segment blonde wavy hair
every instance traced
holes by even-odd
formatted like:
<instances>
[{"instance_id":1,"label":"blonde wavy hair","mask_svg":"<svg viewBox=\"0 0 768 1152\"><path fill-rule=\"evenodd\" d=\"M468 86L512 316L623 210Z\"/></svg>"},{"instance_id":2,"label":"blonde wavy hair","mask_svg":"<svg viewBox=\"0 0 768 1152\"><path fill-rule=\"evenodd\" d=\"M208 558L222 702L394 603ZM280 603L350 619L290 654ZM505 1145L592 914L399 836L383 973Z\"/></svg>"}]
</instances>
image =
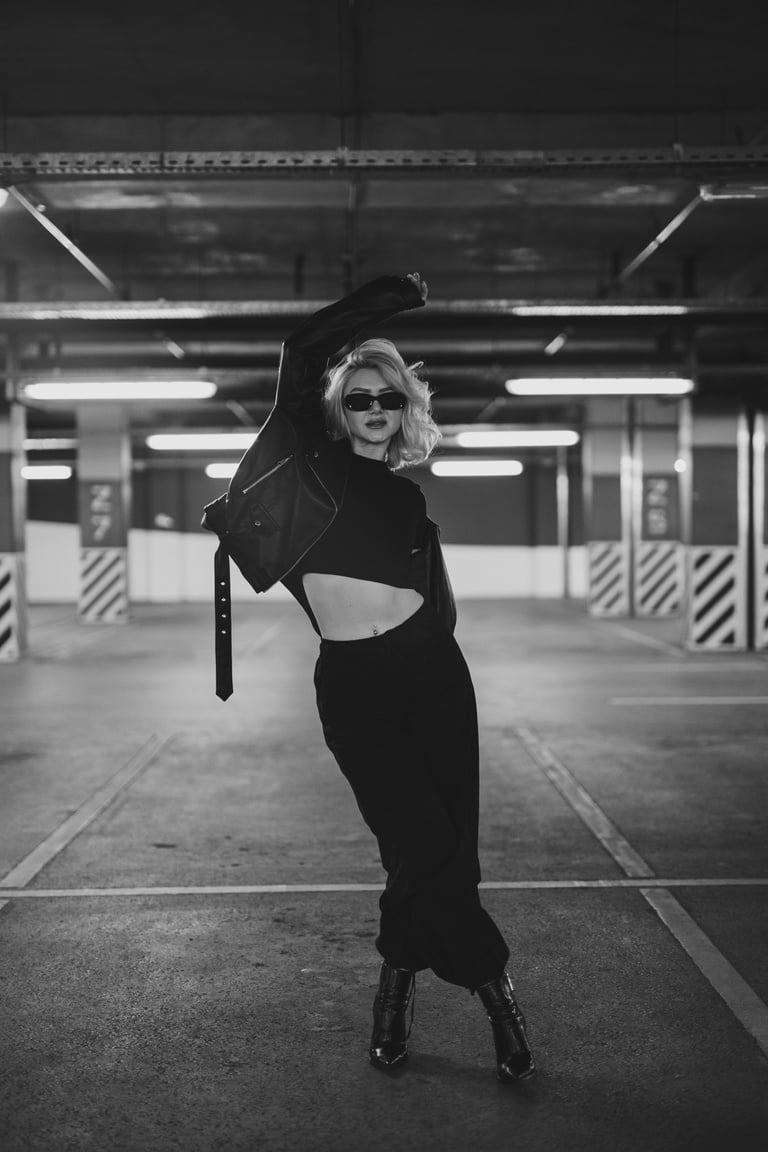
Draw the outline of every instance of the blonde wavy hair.
<instances>
[{"instance_id":1,"label":"blonde wavy hair","mask_svg":"<svg viewBox=\"0 0 768 1152\"><path fill-rule=\"evenodd\" d=\"M330 371L323 395L323 404L327 428L331 439L339 440L349 436L349 428L343 403L345 385L356 371L363 368L376 370L390 389L402 392L407 398L400 427L390 441L386 463L393 470L416 465L426 460L440 441L442 434L432 418L431 401L432 392L427 383L416 374L424 362L407 365L393 343L385 339L370 339L359 345Z\"/></svg>"}]
</instances>

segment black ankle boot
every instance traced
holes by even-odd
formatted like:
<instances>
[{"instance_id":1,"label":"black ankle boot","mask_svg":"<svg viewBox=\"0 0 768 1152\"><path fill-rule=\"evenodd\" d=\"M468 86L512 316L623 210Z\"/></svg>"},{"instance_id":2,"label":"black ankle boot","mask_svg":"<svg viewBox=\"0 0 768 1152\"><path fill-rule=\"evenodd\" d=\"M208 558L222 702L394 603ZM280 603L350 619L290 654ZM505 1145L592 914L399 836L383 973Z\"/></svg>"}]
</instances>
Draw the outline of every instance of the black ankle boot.
<instances>
[{"instance_id":1,"label":"black ankle boot","mask_svg":"<svg viewBox=\"0 0 768 1152\"><path fill-rule=\"evenodd\" d=\"M373 1029L368 1056L372 1064L379 1069L389 1070L403 1063L407 1057L407 1040L411 1030L406 1031L406 1011L415 989L415 973L410 970L393 968L384 961L381 969L379 985L373 1004Z\"/></svg>"},{"instance_id":2,"label":"black ankle boot","mask_svg":"<svg viewBox=\"0 0 768 1152\"><path fill-rule=\"evenodd\" d=\"M513 987L509 975L505 972L501 978L480 987L477 990L492 1026L496 1051L498 1079L503 1082L513 1082L530 1077L535 1071L534 1059L526 1034L525 1019L515 999Z\"/></svg>"}]
</instances>

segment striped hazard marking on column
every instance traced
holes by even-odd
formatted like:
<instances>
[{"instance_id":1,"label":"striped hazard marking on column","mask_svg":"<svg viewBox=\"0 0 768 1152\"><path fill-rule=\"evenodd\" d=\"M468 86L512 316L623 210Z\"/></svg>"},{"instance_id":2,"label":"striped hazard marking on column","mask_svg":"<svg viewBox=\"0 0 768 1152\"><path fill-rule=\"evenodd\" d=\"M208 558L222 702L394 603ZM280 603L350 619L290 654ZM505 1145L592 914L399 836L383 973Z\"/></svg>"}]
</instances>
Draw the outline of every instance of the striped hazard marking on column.
<instances>
[{"instance_id":1,"label":"striped hazard marking on column","mask_svg":"<svg viewBox=\"0 0 768 1152\"><path fill-rule=\"evenodd\" d=\"M680 543L644 541L640 543L637 554L635 577L635 597L637 615L647 617L666 617L679 613L682 601L683 583L683 551Z\"/></svg>"},{"instance_id":2,"label":"striped hazard marking on column","mask_svg":"<svg viewBox=\"0 0 768 1152\"><path fill-rule=\"evenodd\" d=\"M687 647L712 650L745 648L746 644L745 621L745 584L739 549L732 547L695 547L690 549L690 609Z\"/></svg>"},{"instance_id":3,"label":"striped hazard marking on column","mask_svg":"<svg viewBox=\"0 0 768 1152\"><path fill-rule=\"evenodd\" d=\"M0 558L0 660L16 661L27 648L27 605L25 579L25 556L19 553L1 553Z\"/></svg>"},{"instance_id":4,"label":"striped hazard marking on column","mask_svg":"<svg viewBox=\"0 0 768 1152\"><path fill-rule=\"evenodd\" d=\"M768 649L768 547L762 546L758 552L755 594L756 599L755 610L755 645L757 649Z\"/></svg>"},{"instance_id":5,"label":"striped hazard marking on column","mask_svg":"<svg viewBox=\"0 0 768 1152\"><path fill-rule=\"evenodd\" d=\"M628 612L628 575L627 552L622 542L589 542L588 547L589 583L588 601L590 614L601 616L626 616Z\"/></svg>"},{"instance_id":6,"label":"striped hazard marking on column","mask_svg":"<svg viewBox=\"0 0 768 1152\"><path fill-rule=\"evenodd\" d=\"M78 617L83 621L91 623L118 623L127 621L128 616L127 549L110 549L86 548L81 550L80 583L80 593L78 607Z\"/></svg>"}]
</instances>

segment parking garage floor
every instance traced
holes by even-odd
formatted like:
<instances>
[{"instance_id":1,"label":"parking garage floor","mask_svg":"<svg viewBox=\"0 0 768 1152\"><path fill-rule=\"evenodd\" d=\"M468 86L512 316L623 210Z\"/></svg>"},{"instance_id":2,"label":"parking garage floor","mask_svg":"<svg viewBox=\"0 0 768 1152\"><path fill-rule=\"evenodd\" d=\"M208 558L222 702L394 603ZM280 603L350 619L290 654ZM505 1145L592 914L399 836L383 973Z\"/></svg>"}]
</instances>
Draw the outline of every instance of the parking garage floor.
<instances>
[{"instance_id":1,"label":"parking garage floor","mask_svg":"<svg viewBox=\"0 0 768 1152\"><path fill-rule=\"evenodd\" d=\"M594 621L576 604L524 601L460 601L457 634L475 680L481 722L483 899L511 942L515 980L540 1068L534 1080L509 1088L496 1082L490 1028L475 997L420 974L409 1064L394 1076L374 1071L365 1058L379 961L373 947L381 872L374 843L322 739L311 686L317 639L294 604L235 604L235 695L225 704L214 697L211 612L204 606L137 606L129 626L78 627L70 605L33 608L29 657L0 669L0 953L2 957L2 1148L16 1150L290 1152L494 1152L508 1150L646 1152L766 1149L768 1137L768 659L755 653L691 654L677 643L677 622Z\"/></svg>"}]
</instances>

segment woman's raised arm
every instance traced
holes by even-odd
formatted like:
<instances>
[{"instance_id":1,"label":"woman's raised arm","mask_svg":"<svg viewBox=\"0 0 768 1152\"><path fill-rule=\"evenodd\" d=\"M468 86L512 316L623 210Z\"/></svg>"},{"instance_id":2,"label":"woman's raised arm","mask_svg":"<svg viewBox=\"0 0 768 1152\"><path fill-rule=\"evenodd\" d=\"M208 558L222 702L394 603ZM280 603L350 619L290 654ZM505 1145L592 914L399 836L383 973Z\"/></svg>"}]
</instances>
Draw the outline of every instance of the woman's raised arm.
<instances>
[{"instance_id":1,"label":"woman's raised arm","mask_svg":"<svg viewBox=\"0 0 768 1152\"><path fill-rule=\"evenodd\" d=\"M300 324L283 343L275 404L296 414L316 407L319 397L314 395L320 385L330 357L361 331L370 326L384 321L400 312L423 306L426 302L427 286L416 272L404 277L384 276L365 284L361 288L312 315Z\"/></svg>"}]
</instances>

